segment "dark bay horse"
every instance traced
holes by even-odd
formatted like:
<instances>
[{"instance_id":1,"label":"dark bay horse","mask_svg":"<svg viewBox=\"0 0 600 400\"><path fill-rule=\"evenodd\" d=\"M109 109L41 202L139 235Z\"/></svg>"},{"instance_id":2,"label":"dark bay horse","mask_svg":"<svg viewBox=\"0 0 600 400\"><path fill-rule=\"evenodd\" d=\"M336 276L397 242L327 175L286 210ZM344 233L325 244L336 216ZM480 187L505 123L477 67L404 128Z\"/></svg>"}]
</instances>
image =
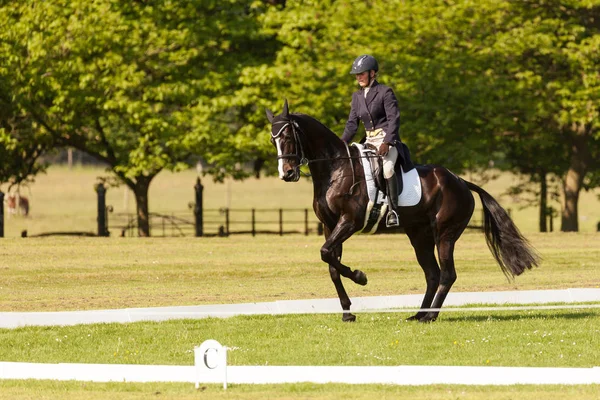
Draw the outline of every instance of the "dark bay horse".
<instances>
[{"instance_id":1,"label":"dark bay horse","mask_svg":"<svg viewBox=\"0 0 600 400\"><path fill-rule=\"evenodd\" d=\"M521 234L507 213L492 196L480 187L457 176L444 167L431 165L416 165L422 188L422 195L418 204L411 207L399 207L398 213L400 221L414 248L418 261L424 272L427 286L420 311L408 319L429 322L435 320L449 291L456 279L456 274L453 255L456 242L466 227L473 213L474 201L471 191L479 193L484 209L484 230L487 243L492 253L505 275L511 278L538 264L538 255ZM350 313L351 302L341 281L341 275L360 285L367 285L367 275L358 269L352 270L341 262L343 243L355 233L361 230L365 222L368 199L365 177L358 150L353 146L348 146L334 133L314 118L304 114L290 113L286 100L282 114L276 116L269 110L265 111L272 126L271 140L277 149L278 166L280 178L288 182L299 181L301 164L308 164L314 185L313 207L317 217L324 224L325 242L321 249L321 259L329 265L329 271L343 309L342 321L354 321L356 317Z\"/></svg>"}]
</instances>

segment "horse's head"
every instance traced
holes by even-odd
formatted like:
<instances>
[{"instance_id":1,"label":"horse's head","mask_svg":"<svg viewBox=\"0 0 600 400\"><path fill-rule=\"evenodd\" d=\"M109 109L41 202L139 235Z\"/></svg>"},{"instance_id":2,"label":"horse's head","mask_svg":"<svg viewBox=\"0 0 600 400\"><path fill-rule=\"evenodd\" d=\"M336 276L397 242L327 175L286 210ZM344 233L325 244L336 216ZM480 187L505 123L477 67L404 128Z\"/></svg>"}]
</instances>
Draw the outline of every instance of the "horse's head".
<instances>
[{"instance_id":1,"label":"horse's head","mask_svg":"<svg viewBox=\"0 0 600 400\"><path fill-rule=\"evenodd\" d=\"M272 126L271 137L271 141L277 150L279 178L287 182L295 182L299 180L300 176L300 166L307 162L305 158L301 140L298 133L299 129L297 123L289 113L288 104L286 100L281 114L276 116L267 108L266 113L267 117Z\"/></svg>"}]
</instances>

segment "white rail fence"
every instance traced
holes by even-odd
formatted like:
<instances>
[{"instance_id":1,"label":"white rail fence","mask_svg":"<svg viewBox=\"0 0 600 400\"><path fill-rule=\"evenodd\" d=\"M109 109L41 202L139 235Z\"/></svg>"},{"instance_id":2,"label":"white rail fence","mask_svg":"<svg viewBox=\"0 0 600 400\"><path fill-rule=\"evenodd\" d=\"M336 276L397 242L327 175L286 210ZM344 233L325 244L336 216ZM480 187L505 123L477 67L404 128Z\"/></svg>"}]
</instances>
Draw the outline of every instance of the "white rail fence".
<instances>
[{"instance_id":1,"label":"white rail fence","mask_svg":"<svg viewBox=\"0 0 600 400\"><path fill-rule=\"evenodd\" d=\"M444 366L227 366L226 347L213 340L208 340L195 349L195 366L147 365L81 364L51 364L8 362L0 362L0 379L26 379L69 380L99 382L181 382L194 383L197 389L200 384L222 384L225 390L228 384L277 384L306 382L321 383L419 385L442 384L485 385L545 384L600 384L600 367L581 368L498 367Z\"/></svg>"},{"instance_id":2,"label":"white rail fence","mask_svg":"<svg viewBox=\"0 0 600 400\"><path fill-rule=\"evenodd\" d=\"M539 384L600 384L600 367L582 368L443 366L227 366L227 348L212 339L195 348L194 365L183 366L163 365L140 365L0 362L0 379L30 379L69 380L99 382L187 382L195 385L220 383L226 389L228 384L270 384L306 382L321 383L421 385L439 384L490 385ZM0 313L0 328L13 328L29 325L73 325L83 323L153 321L187 318L228 317L235 315L340 312L337 298L319 300L273 302L250 304L156 308L148 309L106 310L83 312L43 313ZM473 293L455 293L447 299L448 305L483 304L529 304L591 302L600 302L600 289L568 289L562 290ZM353 299L353 312L393 312L414 310L420 296L391 296ZM444 312L456 311L467 312L471 311L599 308L600 304L561 305L542 305L462 308L443 308Z\"/></svg>"}]
</instances>

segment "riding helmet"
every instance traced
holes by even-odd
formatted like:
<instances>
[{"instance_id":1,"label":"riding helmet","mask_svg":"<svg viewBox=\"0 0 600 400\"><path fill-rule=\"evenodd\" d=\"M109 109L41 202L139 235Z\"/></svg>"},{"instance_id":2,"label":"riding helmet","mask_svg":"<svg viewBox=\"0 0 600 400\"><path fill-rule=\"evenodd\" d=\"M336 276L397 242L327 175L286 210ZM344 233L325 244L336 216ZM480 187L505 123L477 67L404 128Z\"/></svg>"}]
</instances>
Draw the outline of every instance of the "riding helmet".
<instances>
[{"instance_id":1,"label":"riding helmet","mask_svg":"<svg viewBox=\"0 0 600 400\"><path fill-rule=\"evenodd\" d=\"M372 56L368 55L361 55L353 62L350 74L354 75L362 73L366 71L373 70L378 71L378 63L376 59Z\"/></svg>"}]
</instances>

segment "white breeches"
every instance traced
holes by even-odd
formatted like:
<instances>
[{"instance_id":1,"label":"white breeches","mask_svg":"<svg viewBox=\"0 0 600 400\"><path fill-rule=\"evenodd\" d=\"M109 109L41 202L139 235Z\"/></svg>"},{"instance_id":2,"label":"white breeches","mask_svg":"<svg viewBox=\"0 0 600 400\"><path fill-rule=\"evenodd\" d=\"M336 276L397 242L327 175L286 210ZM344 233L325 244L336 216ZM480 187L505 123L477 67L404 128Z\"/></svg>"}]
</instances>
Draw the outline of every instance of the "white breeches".
<instances>
[{"instance_id":1,"label":"white breeches","mask_svg":"<svg viewBox=\"0 0 600 400\"><path fill-rule=\"evenodd\" d=\"M383 159L383 174L385 179L388 179L392 177L394 173L394 166L397 160L398 156L398 152L395 146L390 146L388 153ZM373 144L378 150L381 145L385 136L385 132L383 130L379 130L379 133L375 136L367 137L366 143Z\"/></svg>"},{"instance_id":2,"label":"white breeches","mask_svg":"<svg viewBox=\"0 0 600 400\"><path fill-rule=\"evenodd\" d=\"M383 173L385 180L390 178L395 174L394 167L397 160L398 154L396 147L391 146L387 155L383 159Z\"/></svg>"}]
</instances>

